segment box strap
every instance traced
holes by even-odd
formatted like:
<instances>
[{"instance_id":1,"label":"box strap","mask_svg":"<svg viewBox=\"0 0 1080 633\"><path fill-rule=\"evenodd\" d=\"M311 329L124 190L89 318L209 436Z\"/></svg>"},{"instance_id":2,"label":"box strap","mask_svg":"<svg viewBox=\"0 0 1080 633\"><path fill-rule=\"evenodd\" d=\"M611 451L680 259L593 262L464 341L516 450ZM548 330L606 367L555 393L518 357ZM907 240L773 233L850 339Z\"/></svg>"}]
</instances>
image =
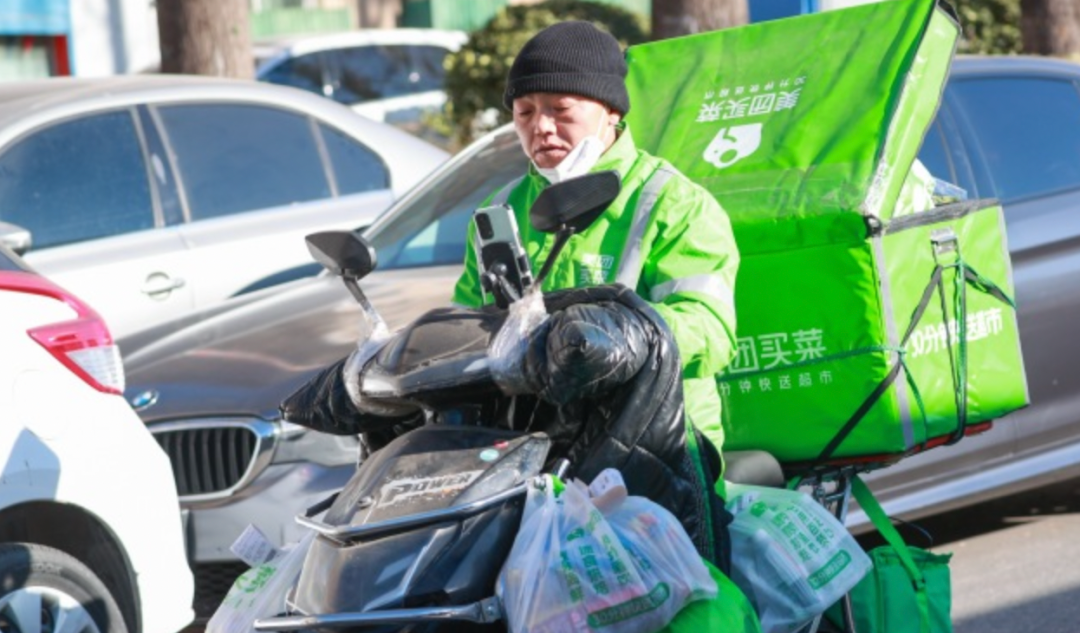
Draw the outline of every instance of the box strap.
<instances>
[{"instance_id":1,"label":"box strap","mask_svg":"<svg viewBox=\"0 0 1080 633\"><path fill-rule=\"evenodd\" d=\"M967 317L966 276L958 242L951 230L943 240L935 239L932 233L934 256L937 267L944 269L951 268L955 271L953 305L953 313L955 317L958 355L955 359L953 353L952 329L948 324L948 311L946 301L946 291L944 285L944 274L936 278L941 312L944 324L946 348L949 361L958 425L946 444L951 445L962 439L967 417ZM941 264L938 260L938 254L944 251L951 251L955 253L955 261L949 264Z\"/></svg>"},{"instance_id":2,"label":"box strap","mask_svg":"<svg viewBox=\"0 0 1080 633\"><path fill-rule=\"evenodd\" d=\"M957 359L950 353L949 358L952 375L958 425L946 444L954 444L963 438L967 420L968 391L967 368L967 289L969 285L1007 305L1015 311L1015 303L993 282L983 277L964 261L955 234L948 230L943 236L932 236L935 260L942 269L953 269L955 273L953 305L953 313L956 319ZM947 314L943 278L939 277L938 284L942 315L947 324ZM941 264L938 260L938 254L954 251L955 257L951 263ZM952 329L945 327L946 349L952 350Z\"/></svg>"},{"instance_id":3,"label":"box strap","mask_svg":"<svg viewBox=\"0 0 1080 633\"><path fill-rule=\"evenodd\" d=\"M1015 309L1015 302L993 282L982 276L963 260L959 251L959 245L952 239L951 246L956 255L955 261L948 263L937 262L931 274L930 279L913 313L908 326L898 346L891 350L897 352L897 360L887 374L827 444L815 461L819 463L829 460L842 443L903 371L925 425L927 416L924 403L914 378L905 361L905 349L909 339L921 321L936 290L940 299L943 318L948 323L944 283L945 270L952 269L956 271L957 279L953 310L956 315L959 358L955 360L949 354L957 412L957 429L947 443L954 443L963 437L967 414L967 358L966 289L968 285L983 293L993 297ZM952 336L950 328L946 326L946 349L952 350ZM935 240L935 250L939 246Z\"/></svg>"},{"instance_id":4,"label":"box strap","mask_svg":"<svg viewBox=\"0 0 1080 633\"><path fill-rule=\"evenodd\" d=\"M935 291L939 289L944 268L939 262L934 268L929 282L924 290L902 339L896 349L897 361L882 380L838 431L818 456L817 463L827 461L872 407L888 389L902 370L903 370L925 421L926 416L924 405L919 391L904 360L906 344L924 315Z\"/></svg>"}]
</instances>

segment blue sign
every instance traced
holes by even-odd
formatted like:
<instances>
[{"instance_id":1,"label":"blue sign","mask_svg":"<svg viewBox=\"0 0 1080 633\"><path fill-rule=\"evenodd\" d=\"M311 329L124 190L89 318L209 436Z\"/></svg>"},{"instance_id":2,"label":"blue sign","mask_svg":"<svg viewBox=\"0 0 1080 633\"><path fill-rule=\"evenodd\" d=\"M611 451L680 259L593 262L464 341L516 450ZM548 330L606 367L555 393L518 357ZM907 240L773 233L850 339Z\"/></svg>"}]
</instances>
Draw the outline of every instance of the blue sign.
<instances>
[{"instance_id":1,"label":"blue sign","mask_svg":"<svg viewBox=\"0 0 1080 633\"><path fill-rule=\"evenodd\" d=\"M0 5L0 35L67 35L70 31L70 11L69 0L1 0Z\"/></svg>"},{"instance_id":2,"label":"blue sign","mask_svg":"<svg viewBox=\"0 0 1080 633\"><path fill-rule=\"evenodd\" d=\"M818 0L749 0L748 4L751 23L777 19L818 12Z\"/></svg>"}]
</instances>

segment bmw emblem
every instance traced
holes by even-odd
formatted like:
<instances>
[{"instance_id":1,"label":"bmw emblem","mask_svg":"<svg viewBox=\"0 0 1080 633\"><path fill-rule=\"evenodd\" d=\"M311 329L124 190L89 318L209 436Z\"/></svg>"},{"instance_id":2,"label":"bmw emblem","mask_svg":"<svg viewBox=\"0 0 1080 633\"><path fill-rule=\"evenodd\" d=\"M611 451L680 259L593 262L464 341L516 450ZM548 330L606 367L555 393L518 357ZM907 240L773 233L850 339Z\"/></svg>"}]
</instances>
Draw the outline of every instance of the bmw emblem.
<instances>
[{"instance_id":1,"label":"bmw emblem","mask_svg":"<svg viewBox=\"0 0 1080 633\"><path fill-rule=\"evenodd\" d=\"M159 397L159 393L153 389L144 391L133 397L130 401L131 405L135 411L141 411L155 404Z\"/></svg>"}]
</instances>

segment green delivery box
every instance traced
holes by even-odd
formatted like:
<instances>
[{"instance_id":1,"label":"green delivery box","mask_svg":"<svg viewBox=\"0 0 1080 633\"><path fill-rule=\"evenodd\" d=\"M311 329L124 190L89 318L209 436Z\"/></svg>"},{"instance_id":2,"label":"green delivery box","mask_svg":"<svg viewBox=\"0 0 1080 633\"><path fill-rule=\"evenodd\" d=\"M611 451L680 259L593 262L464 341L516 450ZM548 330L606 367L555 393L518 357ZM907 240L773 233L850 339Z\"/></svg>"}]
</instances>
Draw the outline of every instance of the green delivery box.
<instances>
[{"instance_id":1,"label":"green delivery box","mask_svg":"<svg viewBox=\"0 0 1080 633\"><path fill-rule=\"evenodd\" d=\"M735 294L738 319L738 355L717 383L724 398L725 450L762 449L789 463L869 456L891 458L963 436L966 427L993 420L1029 402L1014 310L1010 262L1001 207L994 201L969 201L916 213L898 202L923 137L936 111L959 33L955 18L931 0L895 0L630 47L627 52L632 109L628 118L640 146L665 158L715 195L730 217L742 258Z\"/></svg>"}]
</instances>

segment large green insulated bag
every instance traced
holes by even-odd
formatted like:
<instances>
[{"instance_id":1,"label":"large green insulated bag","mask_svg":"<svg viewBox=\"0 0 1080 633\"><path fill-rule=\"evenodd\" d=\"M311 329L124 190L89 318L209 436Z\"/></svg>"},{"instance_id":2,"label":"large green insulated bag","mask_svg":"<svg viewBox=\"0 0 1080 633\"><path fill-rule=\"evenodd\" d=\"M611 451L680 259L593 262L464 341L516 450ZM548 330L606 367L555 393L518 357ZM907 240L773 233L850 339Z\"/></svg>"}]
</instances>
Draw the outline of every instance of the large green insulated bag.
<instances>
[{"instance_id":1,"label":"large green insulated bag","mask_svg":"<svg viewBox=\"0 0 1080 633\"><path fill-rule=\"evenodd\" d=\"M789 464L855 457L893 458L964 436L965 431L1026 405L1028 398L1014 310L1010 262L1001 207L994 201L969 201L916 213L898 200L939 102L960 30L952 14L931 0L895 0L630 47L627 54L632 108L629 117L638 145L666 159L715 195L730 217L742 259L735 292L738 321L738 355L717 382L724 400L724 450L763 449Z\"/></svg>"}]
</instances>

